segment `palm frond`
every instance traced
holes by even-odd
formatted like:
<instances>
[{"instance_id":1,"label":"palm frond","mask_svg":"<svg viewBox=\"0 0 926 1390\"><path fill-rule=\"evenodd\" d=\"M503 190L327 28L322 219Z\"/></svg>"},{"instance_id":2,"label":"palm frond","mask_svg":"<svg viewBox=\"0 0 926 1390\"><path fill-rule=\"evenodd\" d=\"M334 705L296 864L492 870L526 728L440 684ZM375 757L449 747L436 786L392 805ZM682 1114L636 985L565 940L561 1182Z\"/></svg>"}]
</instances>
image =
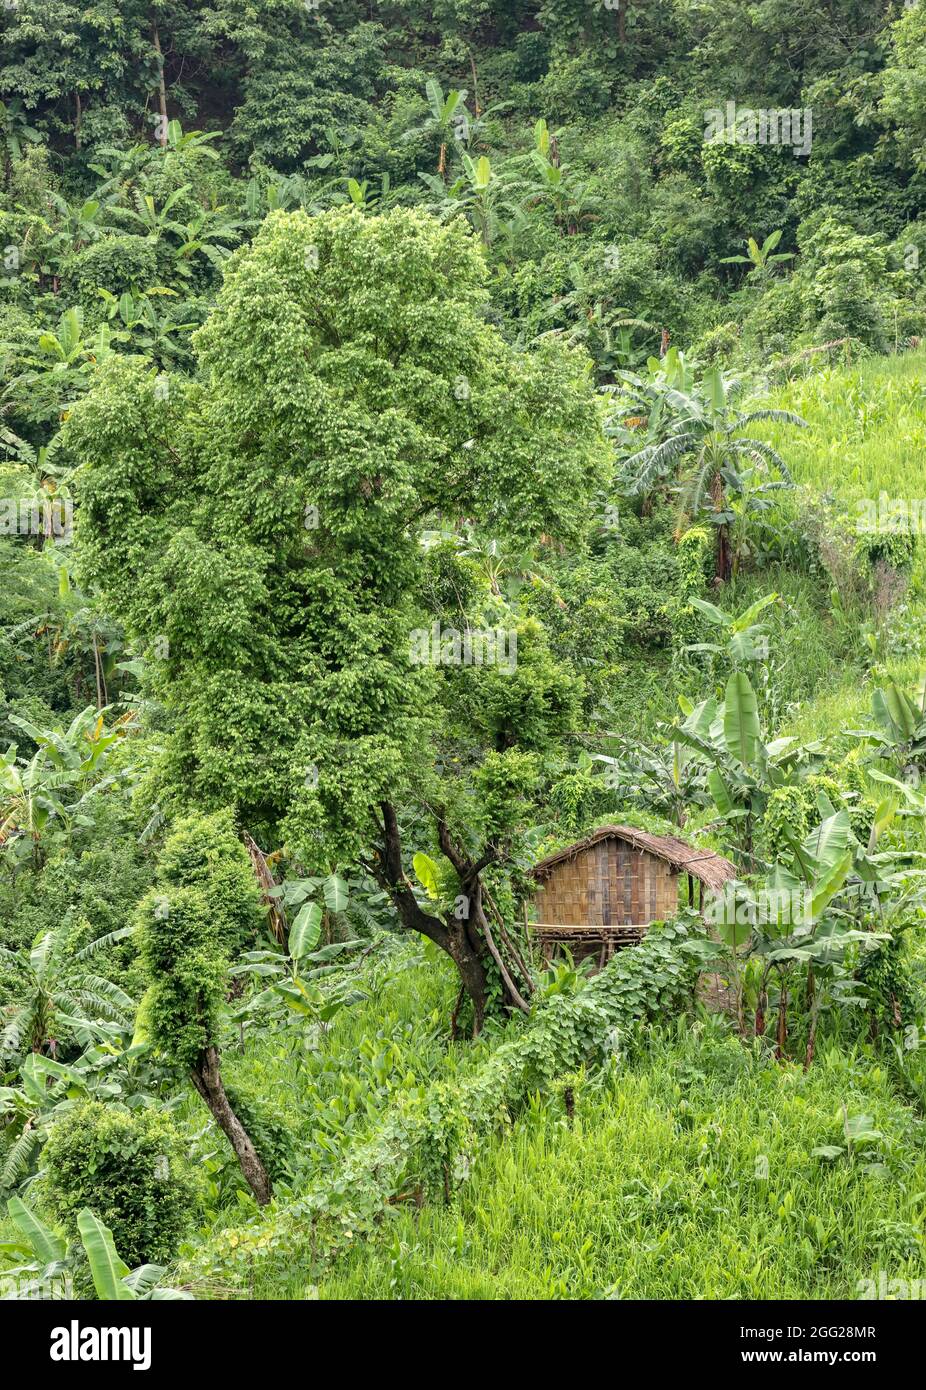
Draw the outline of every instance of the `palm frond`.
<instances>
[{"instance_id":1,"label":"palm frond","mask_svg":"<svg viewBox=\"0 0 926 1390\"><path fill-rule=\"evenodd\" d=\"M709 456L702 456L697 467L683 485L680 506L683 512L687 514L696 514L703 506L705 497L709 494L711 481L715 471L715 461Z\"/></svg>"},{"instance_id":2,"label":"palm frond","mask_svg":"<svg viewBox=\"0 0 926 1390\"><path fill-rule=\"evenodd\" d=\"M30 1015L27 1007L21 1006L14 1011L13 1017L6 1024L0 1037L0 1052L18 1055L21 1049L23 1038L27 1032Z\"/></svg>"},{"instance_id":3,"label":"palm frond","mask_svg":"<svg viewBox=\"0 0 926 1390\"><path fill-rule=\"evenodd\" d=\"M131 926L125 926L98 938L75 953L75 959L81 961L89 958L97 952L130 936L135 928Z\"/></svg>"},{"instance_id":4,"label":"palm frond","mask_svg":"<svg viewBox=\"0 0 926 1390\"><path fill-rule=\"evenodd\" d=\"M103 1023L122 1025L127 1022L128 1010L89 987L74 989L74 1003L78 1008L69 1014L59 1010L58 1018L73 1028L79 1039L85 1036L90 1039Z\"/></svg>"},{"instance_id":5,"label":"palm frond","mask_svg":"<svg viewBox=\"0 0 926 1390\"><path fill-rule=\"evenodd\" d=\"M624 460L624 470L627 475L627 493L631 496L642 495L651 490L657 481L672 469L675 464L697 445L697 437L690 433L675 436L658 445L647 446L635 454L628 455Z\"/></svg>"},{"instance_id":6,"label":"palm frond","mask_svg":"<svg viewBox=\"0 0 926 1390\"><path fill-rule=\"evenodd\" d=\"M134 1010L136 1006L134 1000L115 984L108 980L93 974L84 975L78 985L78 991L82 994L91 992L119 1007L130 1012Z\"/></svg>"},{"instance_id":7,"label":"palm frond","mask_svg":"<svg viewBox=\"0 0 926 1390\"><path fill-rule=\"evenodd\" d=\"M15 1187L28 1169L32 1157L39 1143L39 1134L37 1130L27 1126L8 1151L0 1173L0 1190Z\"/></svg>"},{"instance_id":8,"label":"palm frond","mask_svg":"<svg viewBox=\"0 0 926 1390\"><path fill-rule=\"evenodd\" d=\"M766 442L752 438L742 438L733 442L737 453L746 453L772 464L789 484L793 484L793 478L787 465L779 453L770 445Z\"/></svg>"},{"instance_id":9,"label":"palm frond","mask_svg":"<svg viewBox=\"0 0 926 1390\"><path fill-rule=\"evenodd\" d=\"M737 428L744 428L758 421L771 421L777 423L791 424L798 427L809 428L808 422L802 417L793 412L776 409L760 409L738 417Z\"/></svg>"}]
</instances>

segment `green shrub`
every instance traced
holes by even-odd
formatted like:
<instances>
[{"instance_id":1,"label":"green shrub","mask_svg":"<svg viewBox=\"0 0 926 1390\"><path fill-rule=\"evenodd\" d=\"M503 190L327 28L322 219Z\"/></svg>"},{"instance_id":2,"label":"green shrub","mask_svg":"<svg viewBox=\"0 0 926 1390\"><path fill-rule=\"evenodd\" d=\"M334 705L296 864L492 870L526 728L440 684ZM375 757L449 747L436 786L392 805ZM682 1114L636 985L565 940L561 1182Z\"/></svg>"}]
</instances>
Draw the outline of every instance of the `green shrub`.
<instances>
[{"instance_id":1,"label":"green shrub","mask_svg":"<svg viewBox=\"0 0 926 1390\"><path fill-rule=\"evenodd\" d=\"M879 564L887 566L891 569L904 572L910 570L916 555L918 537L898 530L897 532L879 532L861 535L856 543L855 552L857 557L869 570L874 571Z\"/></svg>"},{"instance_id":2,"label":"green shrub","mask_svg":"<svg viewBox=\"0 0 926 1390\"><path fill-rule=\"evenodd\" d=\"M706 526L692 526L679 537L676 554L679 572L679 582L684 595L699 595L709 576L713 555L713 538Z\"/></svg>"},{"instance_id":3,"label":"green shrub","mask_svg":"<svg viewBox=\"0 0 926 1390\"><path fill-rule=\"evenodd\" d=\"M266 1170L229 1116L230 1104L221 1079L218 1046L228 981L228 946L260 913L259 893L246 851L235 837L231 815L219 813L210 817L191 815L177 823L160 856L155 889L139 904L136 922L142 971L148 986L138 1011L137 1027L168 1066L190 1073L195 1088L235 1150L244 1174L261 1204L269 1200L271 1187Z\"/></svg>"},{"instance_id":4,"label":"green shrub","mask_svg":"<svg viewBox=\"0 0 926 1390\"><path fill-rule=\"evenodd\" d=\"M873 1036L888 1035L916 1025L922 1006L922 999L906 949L905 932L883 943L878 949L862 954L856 976L867 998L870 1027Z\"/></svg>"},{"instance_id":5,"label":"green shrub","mask_svg":"<svg viewBox=\"0 0 926 1390\"><path fill-rule=\"evenodd\" d=\"M211 815L191 814L176 820L166 839L158 862L158 886L169 895L173 888L192 888L202 893L207 902L217 937L224 951L233 956L255 937L266 919L256 880L247 851L238 838L233 817L230 811L221 811Z\"/></svg>"},{"instance_id":6,"label":"green shrub","mask_svg":"<svg viewBox=\"0 0 926 1390\"><path fill-rule=\"evenodd\" d=\"M117 297L128 291L142 292L157 282L157 255L154 245L140 235L109 236L84 248L72 257L67 267L66 278L69 287L84 310L84 330L87 335L106 318L106 305L97 290L104 287Z\"/></svg>"},{"instance_id":7,"label":"green shrub","mask_svg":"<svg viewBox=\"0 0 926 1390\"><path fill-rule=\"evenodd\" d=\"M301 1190L295 1203L280 1207L271 1222L225 1230L195 1255L186 1273L232 1281L246 1269L249 1277L263 1278L269 1262L323 1262L357 1234L379 1226L385 1205L396 1192L416 1187L423 1193L448 1193L463 1182L470 1162L491 1137L531 1104L531 1098L554 1087L562 1075L586 1065L612 1064L617 1049L630 1055L646 1036L639 1024L680 1015L690 1003L705 950L703 937L680 920L672 924L653 924L637 949L620 951L596 977L568 991L551 985L525 1030L510 1034L480 1064L457 1079L441 1079L397 1095L395 1105L344 1153L335 1185L320 1175Z\"/></svg>"},{"instance_id":8,"label":"green shrub","mask_svg":"<svg viewBox=\"0 0 926 1390\"><path fill-rule=\"evenodd\" d=\"M197 1200L192 1171L182 1151L179 1136L169 1117L153 1109L136 1110L89 1100L77 1106L55 1125L45 1148L44 1202L50 1212L71 1234L75 1234L77 1213L88 1206L111 1228L117 1250L129 1266L169 1262L190 1224Z\"/></svg>"},{"instance_id":9,"label":"green shrub","mask_svg":"<svg viewBox=\"0 0 926 1390\"><path fill-rule=\"evenodd\" d=\"M761 837L767 856L773 860L787 851L789 841L802 842L822 817L817 799L822 793L837 810L847 809L853 832L862 843L867 842L875 809L869 797L867 776L856 753L850 753L839 765L809 776L801 783L776 788L770 795L761 827Z\"/></svg>"},{"instance_id":10,"label":"green shrub","mask_svg":"<svg viewBox=\"0 0 926 1390\"><path fill-rule=\"evenodd\" d=\"M796 279L800 282L803 300L804 328L820 342L850 337L878 350L885 350L887 343L885 320L885 288L887 281L887 245L881 237L860 235L832 214L819 212L811 215L797 232L802 258Z\"/></svg>"},{"instance_id":11,"label":"green shrub","mask_svg":"<svg viewBox=\"0 0 926 1390\"><path fill-rule=\"evenodd\" d=\"M185 1071L192 1070L201 1054L213 1043L225 994L228 960L220 945L208 899L200 890L189 888L172 888L169 893L151 892L142 900L136 916L140 960L148 988L139 1010L138 1024L167 1063Z\"/></svg>"},{"instance_id":12,"label":"green shrub","mask_svg":"<svg viewBox=\"0 0 926 1390\"><path fill-rule=\"evenodd\" d=\"M82 841L65 847L39 869L23 869L14 880L0 881L0 943L15 948L32 942L39 933L63 925L72 930L75 950L128 924L136 904L149 885L154 868L138 841L137 825L123 799L114 794L95 799L93 826L81 827ZM112 960L120 970L130 967L135 952L128 940L111 949L96 964Z\"/></svg>"},{"instance_id":13,"label":"green shrub","mask_svg":"<svg viewBox=\"0 0 926 1390\"><path fill-rule=\"evenodd\" d=\"M740 348L741 326L734 320L729 320L712 327L698 342L696 348L698 358L711 365L727 365L733 361Z\"/></svg>"},{"instance_id":14,"label":"green shrub","mask_svg":"<svg viewBox=\"0 0 926 1390\"><path fill-rule=\"evenodd\" d=\"M685 531L679 538L676 550L679 584L679 597L673 608L672 625L674 647L680 648L689 643L708 640L702 615L686 600L702 595L713 566L715 540L706 526L694 526Z\"/></svg>"},{"instance_id":15,"label":"green shrub","mask_svg":"<svg viewBox=\"0 0 926 1390\"><path fill-rule=\"evenodd\" d=\"M587 53L573 57L557 57L538 86L542 108L550 112L555 121L569 121L598 115L608 107L610 80L607 73L590 61Z\"/></svg>"},{"instance_id":16,"label":"green shrub","mask_svg":"<svg viewBox=\"0 0 926 1390\"><path fill-rule=\"evenodd\" d=\"M581 767L573 771L568 772L551 784L548 794L549 805L556 815L562 830L576 834L591 824L598 817L613 812L614 795L603 778L594 776L590 767Z\"/></svg>"}]
</instances>

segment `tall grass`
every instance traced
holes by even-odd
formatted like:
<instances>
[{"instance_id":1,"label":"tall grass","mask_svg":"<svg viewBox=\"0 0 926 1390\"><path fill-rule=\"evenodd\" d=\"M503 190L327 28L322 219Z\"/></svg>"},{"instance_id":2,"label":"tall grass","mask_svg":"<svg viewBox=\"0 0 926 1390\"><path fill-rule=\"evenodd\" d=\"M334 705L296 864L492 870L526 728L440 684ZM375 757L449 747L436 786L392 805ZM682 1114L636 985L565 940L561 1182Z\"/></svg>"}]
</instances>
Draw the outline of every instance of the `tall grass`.
<instances>
[{"instance_id":1,"label":"tall grass","mask_svg":"<svg viewBox=\"0 0 926 1390\"><path fill-rule=\"evenodd\" d=\"M765 433L785 457L797 481L850 503L861 497L877 497L881 489L895 497L926 497L923 457L926 452L926 353L917 352L897 357L868 359L853 367L827 367L775 393L774 404L801 414L811 427L801 432L784 426L770 426Z\"/></svg>"},{"instance_id":2,"label":"tall grass","mask_svg":"<svg viewBox=\"0 0 926 1390\"><path fill-rule=\"evenodd\" d=\"M599 1086L578 1078L571 1122L561 1101L538 1105L479 1159L456 1205L394 1213L379 1239L355 1250L319 1291L323 1299L521 1299L580 1298L716 1299L855 1298L862 1278L923 1278L926 1268L922 1223L926 1201L926 1162L919 1120L893 1094L885 1071L869 1059L830 1052L808 1073L756 1059L711 1023L704 1034L653 1035L646 1055ZM845 1153L844 1119L865 1114L879 1136ZM833 1159L813 1155L823 1145L844 1150Z\"/></svg>"},{"instance_id":3,"label":"tall grass","mask_svg":"<svg viewBox=\"0 0 926 1390\"><path fill-rule=\"evenodd\" d=\"M819 506L817 499L829 499L854 526L860 498L926 498L926 353L919 351L900 356L866 359L854 366L825 367L774 392L767 404L797 412L809 422L806 431L770 424L757 431L781 452L800 488L798 506ZM922 635L926 604L926 545L920 543L913 563L909 591L880 636L854 614L841 612L838 600L829 601L825 576L812 595L810 583L804 585L807 598L800 604L782 587L789 602L785 611L799 629L775 648L804 666L803 673L787 683L800 693L791 709L783 708L784 732L808 739L857 725L870 706L870 685L863 677L872 666L877 679L889 677L909 686L921 676L926 654ZM772 573L755 577L755 589L779 587ZM804 693L809 682L813 685L811 700Z\"/></svg>"}]
</instances>

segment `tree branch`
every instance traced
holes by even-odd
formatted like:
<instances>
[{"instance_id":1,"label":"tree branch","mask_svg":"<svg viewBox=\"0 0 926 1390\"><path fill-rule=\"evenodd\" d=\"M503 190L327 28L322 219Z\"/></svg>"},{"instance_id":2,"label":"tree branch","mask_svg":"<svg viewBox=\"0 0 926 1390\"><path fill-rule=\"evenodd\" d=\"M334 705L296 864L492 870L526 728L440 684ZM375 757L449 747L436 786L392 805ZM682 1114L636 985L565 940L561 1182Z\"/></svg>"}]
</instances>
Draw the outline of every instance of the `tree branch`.
<instances>
[{"instance_id":1,"label":"tree branch","mask_svg":"<svg viewBox=\"0 0 926 1390\"><path fill-rule=\"evenodd\" d=\"M487 918L480 904L477 904L477 913L485 940L494 961L500 972L511 999L517 1007L526 1013L530 1013L530 1006L521 995L513 981L494 942Z\"/></svg>"},{"instance_id":2,"label":"tree branch","mask_svg":"<svg viewBox=\"0 0 926 1390\"><path fill-rule=\"evenodd\" d=\"M376 881L390 897L404 927L422 933L450 954L450 932L443 920L424 912L416 900L403 868L401 836L394 807L385 801L380 805L383 818L383 841L379 864L374 862L371 866Z\"/></svg>"}]
</instances>

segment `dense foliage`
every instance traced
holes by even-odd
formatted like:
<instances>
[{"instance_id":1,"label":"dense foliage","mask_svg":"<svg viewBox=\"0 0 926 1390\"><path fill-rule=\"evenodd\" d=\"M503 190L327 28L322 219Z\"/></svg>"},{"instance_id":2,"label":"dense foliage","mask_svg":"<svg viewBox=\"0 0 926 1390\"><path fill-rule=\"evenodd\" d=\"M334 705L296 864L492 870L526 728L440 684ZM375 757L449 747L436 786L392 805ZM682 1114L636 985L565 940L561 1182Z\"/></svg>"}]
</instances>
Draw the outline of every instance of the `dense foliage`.
<instances>
[{"instance_id":1,"label":"dense foliage","mask_svg":"<svg viewBox=\"0 0 926 1390\"><path fill-rule=\"evenodd\" d=\"M103 1219L113 1233L117 1247L131 1265L168 1262L194 1217L195 1186L179 1137L168 1116L151 1109L131 1111L117 1105L87 1102L74 1109L56 1125L45 1151L48 1208L70 1233L76 1234L78 1213L89 1206Z\"/></svg>"},{"instance_id":2,"label":"dense foliage","mask_svg":"<svg viewBox=\"0 0 926 1390\"><path fill-rule=\"evenodd\" d=\"M884 1268L906 1280L923 1275L926 763L923 525L926 28L922 3L837 0L786 16L779 4L457 0L398 7L312 1L12 0L0 8L0 1089L1 1292L18 1296L523 1297L845 1297ZM616 820L728 855L737 876L714 898L681 877L678 914L604 965L538 949L530 868L540 857Z\"/></svg>"}]
</instances>

